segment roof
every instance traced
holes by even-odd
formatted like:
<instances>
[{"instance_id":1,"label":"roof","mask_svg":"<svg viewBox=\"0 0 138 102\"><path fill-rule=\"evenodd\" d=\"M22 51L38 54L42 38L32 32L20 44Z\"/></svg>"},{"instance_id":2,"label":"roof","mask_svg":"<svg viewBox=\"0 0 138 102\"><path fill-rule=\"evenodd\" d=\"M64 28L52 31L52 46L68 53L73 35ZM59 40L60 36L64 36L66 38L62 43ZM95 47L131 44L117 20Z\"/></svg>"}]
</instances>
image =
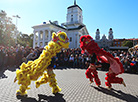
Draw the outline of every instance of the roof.
<instances>
[{"instance_id":1,"label":"roof","mask_svg":"<svg viewBox=\"0 0 138 102\"><path fill-rule=\"evenodd\" d=\"M74 28L70 28L66 30L78 30L86 26L82 25L78 26L80 27Z\"/></svg>"},{"instance_id":2,"label":"roof","mask_svg":"<svg viewBox=\"0 0 138 102\"><path fill-rule=\"evenodd\" d=\"M70 6L66 9L77 7L82 11L82 9L77 5L73 5L71 6Z\"/></svg>"},{"instance_id":3,"label":"roof","mask_svg":"<svg viewBox=\"0 0 138 102\"><path fill-rule=\"evenodd\" d=\"M66 30L67 29L63 27L54 23L50 21L49 20L50 24L51 24L55 26L59 27Z\"/></svg>"},{"instance_id":4,"label":"roof","mask_svg":"<svg viewBox=\"0 0 138 102\"><path fill-rule=\"evenodd\" d=\"M32 28L40 26L45 26L43 25L50 24L56 26L65 30L78 30L86 26L84 25L80 25L79 27L75 28L66 28L54 23L49 20L50 21L45 24L42 24L34 26Z\"/></svg>"},{"instance_id":5,"label":"roof","mask_svg":"<svg viewBox=\"0 0 138 102\"><path fill-rule=\"evenodd\" d=\"M124 39L114 39L114 41L119 41L128 40L132 40L130 41L134 40L138 40L138 38L132 38L128 39L122 38Z\"/></svg>"},{"instance_id":6,"label":"roof","mask_svg":"<svg viewBox=\"0 0 138 102\"><path fill-rule=\"evenodd\" d=\"M130 47L110 47L110 49L128 49Z\"/></svg>"}]
</instances>

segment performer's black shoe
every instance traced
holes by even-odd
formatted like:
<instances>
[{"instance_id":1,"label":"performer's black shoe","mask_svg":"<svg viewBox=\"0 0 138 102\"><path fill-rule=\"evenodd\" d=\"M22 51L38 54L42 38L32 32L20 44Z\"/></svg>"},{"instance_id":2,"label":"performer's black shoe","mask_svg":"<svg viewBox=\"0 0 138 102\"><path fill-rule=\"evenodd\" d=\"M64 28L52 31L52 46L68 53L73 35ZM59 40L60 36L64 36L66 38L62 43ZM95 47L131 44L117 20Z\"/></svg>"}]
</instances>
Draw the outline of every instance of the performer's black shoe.
<instances>
[{"instance_id":1,"label":"performer's black shoe","mask_svg":"<svg viewBox=\"0 0 138 102\"><path fill-rule=\"evenodd\" d=\"M17 92L16 95L17 98L19 99L23 97L27 97L28 95L27 94L21 95L21 93L19 92Z\"/></svg>"},{"instance_id":2,"label":"performer's black shoe","mask_svg":"<svg viewBox=\"0 0 138 102\"><path fill-rule=\"evenodd\" d=\"M100 85L97 85L97 87L100 87Z\"/></svg>"}]
</instances>

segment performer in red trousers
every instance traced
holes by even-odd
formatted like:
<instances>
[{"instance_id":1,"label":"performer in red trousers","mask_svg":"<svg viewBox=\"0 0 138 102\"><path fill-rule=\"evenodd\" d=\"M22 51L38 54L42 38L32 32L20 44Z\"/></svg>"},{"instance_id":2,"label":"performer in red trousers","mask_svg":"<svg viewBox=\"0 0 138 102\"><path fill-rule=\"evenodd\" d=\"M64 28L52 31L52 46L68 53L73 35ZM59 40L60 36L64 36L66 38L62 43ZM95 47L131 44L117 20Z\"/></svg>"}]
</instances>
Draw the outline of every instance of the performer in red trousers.
<instances>
[{"instance_id":1,"label":"performer in red trousers","mask_svg":"<svg viewBox=\"0 0 138 102\"><path fill-rule=\"evenodd\" d=\"M107 52L99 47L97 43L94 42L93 38L89 35L84 35L80 37L80 48L82 49L82 53L86 52L85 51L86 49L88 53L91 54L95 53L98 58L103 60L110 64L109 71L106 75L108 76L105 79L108 81L105 83L108 88L111 88L112 84L111 86L112 83L124 84L122 85L126 86L123 79L116 76L119 74L122 74L124 71L122 63L120 62L118 58L114 58L109 52ZM87 76L90 76L91 79L93 77L88 74ZM89 71L88 72L92 71L90 70L92 69L88 68Z\"/></svg>"},{"instance_id":2,"label":"performer in red trousers","mask_svg":"<svg viewBox=\"0 0 138 102\"><path fill-rule=\"evenodd\" d=\"M90 81L90 85L93 81L93 78L97 86L100 86L101 84L101 82L98 76L98 71L97 73L96 68L101 67L100 65L95 65L96 56L94 53L93 56L91 58L90 64L88 68L85 73L86 75L86 79L87 77Z\"/></svg>"},{"instance_id":3,"label":"performer in red trousers","mask_svg":"<svg viewBox=\"0 0 138 102\"><path fill-rule=\"evenodd\" d=\"M120 73L116 73L112 70L111 65L109 69L109 70L106 74L105 80L106 78L107 82L105 82L105 84L110 90L112 86L111 84L115 83L122 84L126 87L126 85L123 79L123 78L118 77L116 76ZM115 59L119 61L119 58L115 58ZM122 70L121 74L123 72Z\"/></svg>"}]
</instances>

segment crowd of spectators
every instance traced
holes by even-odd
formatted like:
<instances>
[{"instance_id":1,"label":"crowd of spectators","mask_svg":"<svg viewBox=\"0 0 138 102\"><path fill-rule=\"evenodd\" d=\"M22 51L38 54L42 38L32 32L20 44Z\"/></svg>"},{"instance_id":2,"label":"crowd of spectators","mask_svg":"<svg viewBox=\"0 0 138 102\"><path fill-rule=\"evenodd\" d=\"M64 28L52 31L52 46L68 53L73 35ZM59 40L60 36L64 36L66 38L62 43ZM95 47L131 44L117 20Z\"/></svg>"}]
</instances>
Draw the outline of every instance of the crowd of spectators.
<instances>
[{"instance_id":1,"label":"crowd of spectators","mask_svg":"<svg viewBox=\"0 0 138 102\"><path fill-rule=\"evenodd\" d=\"M23 61L24 62L27 63L28 61L37 59L40 55L43 49L43 48L36 47L35 49L34 49L30 47L25 47L18 45L16 46L7 47L5 46L0 46L0 70L9 68L14 67L19 67ZM54 68L62 68L66 67L71 68L82 68L87 69L89 65L91 59L91 55L90 55L86 52L83 54L81 54L81 49L79 48L75 48L77 49L67 49L61 50L61 52L56 55L53 59L54 61ZM138 73L138 53L137 51L135 52L131 55L126 51L116 50L118 51L108 51L115 57L119 57L119 58L122 63L125 70L125 72L132 73ZM105 66L100 69L103 70L107 71L109 67L109 65L105 64L103 65Z\"/></svg>"}]
</instances>

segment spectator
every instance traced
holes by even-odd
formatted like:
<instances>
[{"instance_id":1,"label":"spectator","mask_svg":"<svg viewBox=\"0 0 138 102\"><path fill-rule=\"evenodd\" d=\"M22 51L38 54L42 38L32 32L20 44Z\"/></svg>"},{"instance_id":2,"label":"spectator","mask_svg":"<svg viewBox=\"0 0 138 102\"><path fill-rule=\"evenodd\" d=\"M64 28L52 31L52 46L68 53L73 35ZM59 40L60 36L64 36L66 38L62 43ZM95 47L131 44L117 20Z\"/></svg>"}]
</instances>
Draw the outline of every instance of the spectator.
<instances>
[{"instance_id":1,"label":"spectator","mask_svg":"<svg viewBox=\"0 0 138 102\"><path fill-rule=\"evenodd\" d=\"M73 66L74 68L78 68L79 60L78 55L76 53L74 60Z\"/></svg>"},{"instance_id":2,"label":"spectator","mask_svg":"<svg viewBox=\"0 0 138 102\"><path fill-rule=\"evenodd\" d=\"M131 73L136 73L137 68L136 65L136 61L134 57L133 56L131 63L130 62Z\"/></svg>"},{"instance_id":3,"label":"spectator","mask_svg":"<svg viewBox=\"0 0 138 102\"><path fill-rule=\"evenodd\" d=\"M38 47L34 49L30 47L21 47L19 45L12 47L13 46L9 47L0 45L0 70L2 70L3 64L5 67L9 66L9 68L14 66L17 65L19 66L22 63L20 62L25 62L25 58L28 58L28 60L33 60L37 59L40 55L43 49ZM81 54L81 49L79 48L68 48L70 49L65 49L63 50L55 56L55 64L57 68L59 66L57 65L68 67L73 67L74 64L74 67L85 68L89 65L89 61L90 57L86 50L86 52L83 54ZM127 70L132 73L138 73L138 59L137 61L138 55L138 51L135 51L131 56L129 52L125 51L117 50L119 51L108 51L115 57L119 57L123 65L125 70ZM30 58L28 57L32 55L32 58ZM34 52L34 54L31 53ZM104 70L106 69L101 69ZM77 54L77 58L76 56ZM74 57L75 55L75 59ZM4 59L5 57L5 61ZM130 65L130 69L129 67ZM107 68L106 70L108 70Z\"/></svg>"},{"instance_id":4,"label":"spectator","mask_svg":"<svg viewBox=\"0 0 138 102\"><path fill-rule=\"evenodd\" d=\"M73 67L74 59L74 57L72 53L71 56L69 58L69 63L70 67Z\"/></svg>"},{"instance_id":5,"label":"spectator","mask_svg":"<svg viewBox=\"0 0 138 102\"><path fill-rule=\"evenodd\" d=\"M0 70L4 69L3 68L4 56L4 54L2 50L2 46L0 49Z\"/></svg>"},{"instance_id":6,"label":"spectator","mask_svg":"<svg viewBox=\"0 0 138 102\"><path fill-rule=\"evenodd\" d=\"M68 66L68 59L67 54L64 58L64 67L67 66Z\"/></svg>"},{"instance_id":7,"label":"spectator","mask_svg":"<svg viewBox=\"0 0 138 102\"><path fill-rule=\"evenodd\" d=\"M64 58L63 53L61 53L58 60L59 60L59 66L64 66Z\"/></svg>"},{"instance_id":8,"label":"spectator","mask_svg":"<svg viewBox=\"0 0 138 102\"><path fill-rule=\"evenodd\" d=\"M36 58L35 53L33 50L26 58L28 63L28 61L30 61L34 60Z\"/></svg>"},{"instance_id":9,"label":"spectator","mask_svg":"<svg viewBox=\"0 0 138 102\"><path fill-rule=\"evenodd\" d=\"M130 72L130 63L128 59L129 58L125 58L122 63L123 65L123 69L124 67L125 72Z\"/></svg>"}]
</instances>

